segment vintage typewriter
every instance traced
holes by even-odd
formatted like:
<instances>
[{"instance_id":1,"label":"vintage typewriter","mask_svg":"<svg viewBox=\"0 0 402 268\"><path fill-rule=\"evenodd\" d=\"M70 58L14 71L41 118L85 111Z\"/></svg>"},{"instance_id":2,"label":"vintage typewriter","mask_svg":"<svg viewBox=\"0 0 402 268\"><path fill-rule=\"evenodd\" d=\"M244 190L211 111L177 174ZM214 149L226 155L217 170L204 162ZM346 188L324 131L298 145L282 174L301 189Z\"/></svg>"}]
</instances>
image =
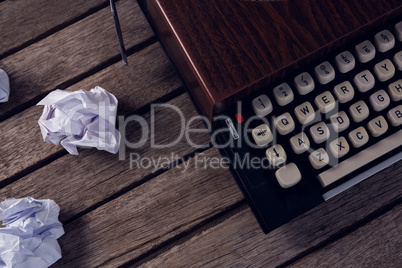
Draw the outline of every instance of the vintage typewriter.
<instances>
[{"instance_id":1,"label":"vintage typewriter","mask_svg":"<svg viewBox=\"0 0 402 268\"><path fill-rule=\"evenodd\" d=\"M327 1L313 0L290 1L192 0L138 0L141 6L201 112L210 119L219 135L218 147L231 159L233 173L264 231L268 232L343 191L402 158L402 17L400 1L352 0Z\"/></svg>"}]
</instances>

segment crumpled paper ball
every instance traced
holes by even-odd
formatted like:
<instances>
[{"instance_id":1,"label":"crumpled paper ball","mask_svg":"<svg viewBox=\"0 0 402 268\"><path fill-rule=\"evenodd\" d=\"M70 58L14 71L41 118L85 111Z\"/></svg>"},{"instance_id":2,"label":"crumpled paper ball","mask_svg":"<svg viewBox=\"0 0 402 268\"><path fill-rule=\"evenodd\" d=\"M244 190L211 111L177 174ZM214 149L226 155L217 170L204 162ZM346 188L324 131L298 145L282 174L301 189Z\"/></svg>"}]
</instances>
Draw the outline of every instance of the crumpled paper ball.
<instances>
[{"instance_id":1,"label":"crumpled paper ball","mask_svg":"<svg viewBox=\"0 0 402 268\"><path fill-rule=\"evenodd\" d=\"M100 150L104 150L116 154L119 149L121 136L119 131L115 128L118 101L115 96L104 89L98 86L89 91L81 90L72 92L61 90L56 90L50 93L36 105L44 105L44 111L38 122L45 142L56 145L60 143L71 155L78 155L77 146L94 147Z\"/></svg>"},{"instance_id":2,"label":"crumpled paper ball","mask_svg":"<svg viewBox=\"0 0 402 268\"><path fill-rule=\"evenodd\" d=\"M7 102L9 98L10 91L9 80L7 73L4 70L0 69L0 103L3 102Z\"/></svg>"},{"instance_id":3,"label":"crumpled paper ball","mask_svg":"<svg viewBox=\"0 0 402 268\"><path fill-rule=\"evenodd\" d=\"M36 200L29 197L21 199L8 199L0 203L0 219L6 227L0 229L0 267L15 268L37 268L48 267L61 258L61 250L57 240L60 237L65 233L61 223L58 219L60 208L53 200Z\"/></svg>"}]
</instances>

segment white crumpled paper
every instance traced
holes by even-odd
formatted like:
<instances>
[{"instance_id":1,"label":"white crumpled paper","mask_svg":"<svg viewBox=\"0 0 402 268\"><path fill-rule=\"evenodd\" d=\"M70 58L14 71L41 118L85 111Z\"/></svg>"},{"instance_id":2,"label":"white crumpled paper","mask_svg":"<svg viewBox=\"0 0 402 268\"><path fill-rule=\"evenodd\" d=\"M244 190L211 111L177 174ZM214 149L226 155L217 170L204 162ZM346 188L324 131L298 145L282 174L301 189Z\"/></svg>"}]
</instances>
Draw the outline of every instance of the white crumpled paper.
<instances>
[{"instance_id":1,"label":"white crumpled paper","mask_svg":"<svg viewBox=\"0 0 402 268\"><path fill-rule=\"evenodd\" d=\"M38 122L41 130L44 141L51 144L60 144L71 154L78 155L77 146L95 147L99 150L105 150L111 153L117 153L119 148L121 135L115 126L118 101L115 96L100 87L96 87L90 91L80 90L72 92L61 90L56 90L50 93L36 105L44 105L44 111Z\"/></svg>"},{"instance_id":2,"label":"white crumpled paper","mask_svg":"<svg viewBox=\"0 0 402 268\"><path fill-rule=\"evenodd\" d=\"M9 80L8 76L4 70L0 69L0 103L3 102L7 102L9 98L10 91Z\"/></svg>"},{"instance_id":3,"label":"white crumpled paper","mask_svg":"<svg viewBox=\"0 0 402 268\"><path fill-rule=\"evenodd\" d=\"M64 234L64 229L58 219L60 208L53 200L36 200L29 197L21 199L8 199L0 204L0 219L6 227L0 229L0 267L15 268L37 268L48 267L61 258L61 248L56 240Z\"/></svg>"}]
</instances>

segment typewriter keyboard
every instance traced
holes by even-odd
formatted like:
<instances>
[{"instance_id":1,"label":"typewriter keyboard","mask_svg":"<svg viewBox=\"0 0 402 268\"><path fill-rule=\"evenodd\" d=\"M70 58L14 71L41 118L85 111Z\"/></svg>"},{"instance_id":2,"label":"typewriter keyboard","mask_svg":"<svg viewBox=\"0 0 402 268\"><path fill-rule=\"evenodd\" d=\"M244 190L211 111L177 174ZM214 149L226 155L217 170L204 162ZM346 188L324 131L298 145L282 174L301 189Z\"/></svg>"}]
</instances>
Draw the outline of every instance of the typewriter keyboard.
<instances>
[{"instance_id":1,"label":"typewriter keyboard","mask_svg":"<svg viewBox=\"0 0 402 268\"><path fill-rule=\"evenodd\" d=\"M250 152L266 161L279 186L285 189L293 187L302 181L314 178L324 189L343 178L393 151L400 150L402 142L402 21L387 29L384 29L338 53L331 57L324 59L308 69L301 71L286 81L272 88L263 90L248 100L244 100L233 115L225 121L233 134L247 141Z\"/></svg>"},{"instance_id":2,"label":"typewriter keyboard","mask_svg":"<svg viewBox=\"0 0 402 268\"><path fill-rule=\"evenodd\" d=\"M262 88L226 111L218 124L220 129L229 128L228 134L222 134L225 152L230 158L236 179L264 230L275 228L363 180L390 164L402 159L402 22L395 21L350 42L337 51L332 52L302 68L298 68L294 73L282 80L266 88Z\"/></svg>"}]
</instances>

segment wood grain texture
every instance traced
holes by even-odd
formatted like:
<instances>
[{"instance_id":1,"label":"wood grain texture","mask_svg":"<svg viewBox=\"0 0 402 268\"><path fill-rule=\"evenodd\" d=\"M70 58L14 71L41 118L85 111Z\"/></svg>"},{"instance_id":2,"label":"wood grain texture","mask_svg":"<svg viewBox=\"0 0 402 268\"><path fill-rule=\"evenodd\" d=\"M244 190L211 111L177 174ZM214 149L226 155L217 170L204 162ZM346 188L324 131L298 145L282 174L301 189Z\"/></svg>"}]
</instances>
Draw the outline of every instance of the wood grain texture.
<instances>
[{"instance_id":1,"label":"wood grain texture","mask_svg":"<svg viewBox=\"0 0 402 268\"><path fill-rule=\"evenodd\" d=\"M374 21L395 9L393 17L400 17L402 10L400 1L396 0L378 2L374 0L358 1L340 0L335 2L315 0L291 1L263 1L258 2L225 0L214 1L182 0L146 0L151 20L154 24L158 34L178 68L186 83L204 114L210 117L246 94L268 86L274 79L283 78L284 73L295 69L302 59L307 62L324 55L334 48L349 40L341 38Z\"/></svg>"},{"instance_id":2,"label":"wood grain texture","mask_svg":"<svg viewBox=\"0 0 402 268\"><path fill-rule=\"evenodd\" d=\"M139 108L151 103L180 87L181 85L170 62L164 53L159 44L154 44L127 58L133 63L128 66L124 66L121 62L114 64L68 88L65 90L74 90L83 89L88 90L98 85L113 93L119 101L118 111L118 115L131 115ZM8 178L35 166L56 154L59 154L65 150L60 146L51 145L43 142L39 127L37 122L43 110L42 106L32 107L0 123L0 138L3 142L3 146L0 147L0 183ZM25 133L26 129L30 129L29 135L19 135Z\"/></svg>"},{"instance_id":3,"label":"wood grain texture","mask_svg":"<svg viewBox=\"0 0 402 268\"><path fill-rule=\"evenodd\" d=\"M0 61L0 68L6 71L10 78L10 98L8 102L3 104L0 110L0 118L11 114L27 102L31 102L39 101L38 97L57 88L65 89L65 84L72 83L85 77L87 73L107 62L114 57L118 60L119 54L118 42L109 6L108 7L32 45ZM127 0L121 0L118 4L120 18L126 46L130 48L152 37L153 33L135 1Z\"/></svg>"},{"instance_id":4,"label":"wood grain texture","mask_svg":"<svg viewBox=\"0 0 402 268\"><path fill-rule=\"evenodd\" d=\"M69 235L61 238L60 243L64 254L63 258L53 267L117 267L141 255L181 233L200 224L205 220L223 211L229 206L241 200L242 196L230 174L228 169L204 169L201 162L204 158L219 157L216 149L212 148L206 152L134 189L90 213L68 224L65 228Z\"/></svg>"},{"instance_id":5,"label":"wood grain texture","mask_svg":"<svg viewBox=\"0 0 402 268\"><path fill-rule=\"evenodd\" d=\"M181 84L158 43L147 45L154 40L150 29L134 0L121 0L117 3L127 48L141 50L129 57L129 67L124 67L119 58L118 48L109 8L102 9L47 37L1 60L0 66L9 72L14 93L8 104L1 104L0 121L0 185L12 176L13 181L0 189L0 200L13 197L51 198L61 206L60 218L64 223L66 234L59 239L64 257L51 267L117 267L121 265L151 267L198 267L202 266L263 267L279 265L293 261L313 250L312 258L328 259L333 266L340 266L346 262L325 257L336 252L352 252L356 245L368 241L366 253L360 252L365 264L378 264L372 256L393 251L375 243L376 237L397 230L393 228L400 220L400 214L393 210L381 217L365 224L379 213L401 201L402 191L400 176L402 167L400 162L276 230L268 235L264 235L227 168L203 169L203 157L221 159L217 148L211 148L196 156L197 150L183 139L171 148L151 148L149 142L137 149L125 149L125 160L119 161L118 156L94 149L80 149L80 156L57 155L65 149L42 143L36 121L42 111L40 107L31 107L36 101L59 85L68 90L89 89L99 85L114 93L120 101L118 113L127 117L139 111L148 124L152 121L149 109L152 103L160 101L180 108L186 121L197 113L187 94L181 94ZM156 127L153 133L157 144L167 143L186 131L180 127L180 117L172 108L160 106L155 112ZM168 163L175 163L172 153L177 157L192 158L169 170L166 164L155 169L153 163L147 168L130 168L129 153L137 153L143 157L153 158L166 157ZM58 27L79 14L71 8L59 20L48 17L48 22L35 29L36 33L49 31L48 27ZM21 16L37 7L40 14L47 13L42 0L26 2L28 7L21 9ZM134 142L139 138L140 130L138 125L131 121L126 130L128 141ZM209 143L210 137L208 133L191 134L191 139L199 144ZM0 9L6 5L11 9L11 3L21 4L20 0L0 1ZM197 118L190 127L205 130L205 125ZM89 7L94 1L75 5ZM307 255L305 265L311 264L311 257ZM334 242L345 232L349 235ZM15 47L9 43L6 52ZM396 223L385 228L384 223ZM56 6L61 7L61 2L57 0ZM333 246L324 246L334 241ZM345 261L354 261L352 256ZM383 235L384 241L390 236ZM395 262L389 260L390 267ZM381 229L375 234L375 228Z\"/></svg>"},{"instance_id":6,"label":"wood grain texture","mask_svg":"<svg viewBox=\"0 0 402 268\"><path fill-rule=\"evenodd\" d=\"M182 128L179 116L176 111L169 107L160 107L155 109L154 121L155 121L154 143L158 145L168 144L175 140L179 141L166 148L159 148L151 147L151 138L149 137L144 145L133 149L128 148L126 144L122 143L119 154L115 155L95 149L79 149L80 156L66 155L7 186L0 190L0 199L11 198L18 198L29 196L39 199L48 198L54 199L63 209L60 218L65 221L108 199L129 187L133 187L145 178L153 176L168 168L168 164L176 163L179 158L193 154L196 149L188 143L184 135L187 130ZM188 121L192 117L196 115L195 108L185 93L167 103L178 107L184 114L184 119ZM139 140L141 127L133 122L126 125L126 139L133 143ZM200 144L208 144L210 137L206 131L198 133L189 133L190 138ZM190 127L192 129L205 129L202 120L194 120ZM150 125L151 113L149 112L143 115L144 120ZM131 163L130 158L131 153L135 154ZM134 161L139 158L138 162ZM142 158L144 162L140 162Z\"/></svg>"},{"instance_id":7,"label":"wood grain texture","mask_svg":"<svg viewBox=\"0 0 402 268\"><path fill-rule=\"evenodd\" d=\"M402 205L398 205L388 212L380 217L376 218L370 222L335 242L317 251L312 253L289 266L291 267L358 267L394 267L402 262L402 255L401 251L402 245Z\"/></svg>"},{"instance_id":8,"label":"wood grain texture","mask_svg":"<svg viewBox=\"0 0 402 268\"><path fill-rule=\"evenodd\" d=\"M70 223L65 227L67 235L60 240L64 255L63 259L54 267L66 267L73 266L95 267L101 265L105 267L115 267L136 258L173 237L192 228L204 220L242 200L242 196L228 170L222 169L201 171L194 168L194 160L190 160L193 164L184 172L184 164L151 180ZM247 209L222 222L200 234L201 240L192 241L190 245L186 242L174 254L155 259L148 267L164 267L165 264L190 265L192 261L196 261L196 266L209 262L213 256L222 255L221 264L235 263L265 265L274 261L278 262L287 260L330 237L398 198L402 195L395 175L393 180L384 179L402 171L394 166L384 171L385 177L377 176L354 188L346 194L316 209L266 236L261 231L251 212ZM98 195L103 195L105 191L96 185L93 189L86 186L88 179L103 177L103 171L86 179L81 176L82 190L73 189L71 194L80 196L79 204L86 207L89 197L86 191L94 191ZM50 192L56 187L69 191L67 187L75 182L52 184L50 180L36 178L37 184L41 179L44 183L37 186L52 196L59 196L63 193ZM126 177L127 173L110 178L109 188L118 188L121 182L120 177ZM62 218L68 211L69 207L64 198L60 201L63 207ZM212 148L204 154L208 157L218 156L216 149ZM111 170L106 165L103 170ZM262 255L265 258L255 258Z\"/></svg>"},{"instance_id":9,"label":"wood grain texture","mask_svg":"<svg viewBox=\"0 0 402 268\"><path fill-rule=\"evenodd\" d=\"M2 39L0 49L0 59L5 52L12 51L49 33L69 22L74 20L99 7L107 5L109 1L105 0L100 1L98 0L78 1L70 0L56 0L51 2L44 0L36 0L33 5L30 0L14 0L0 3L0 23L2 26L0 29L0 35Z\"/></svg>"},{"instance_id":10,"label":"wood grain texture","mask_svg":"<svg viewBox=\"0 0 402 268\"><path fill-rule=\"evenodd\" d=\"M399 175L402 171L402 167L396 164L336 197L291 221L266 235L262 232L249 207L245 206L239 211L203 228L201 232L196 232L188 238L178 242L172 247L158 255L153 255L140 267L245 267L249 266L256 267L275 267L285 263L317 246L365 218L381 209L388 204L400 201L402 194L402 182Z\"/></svg>"}]
</instances>

